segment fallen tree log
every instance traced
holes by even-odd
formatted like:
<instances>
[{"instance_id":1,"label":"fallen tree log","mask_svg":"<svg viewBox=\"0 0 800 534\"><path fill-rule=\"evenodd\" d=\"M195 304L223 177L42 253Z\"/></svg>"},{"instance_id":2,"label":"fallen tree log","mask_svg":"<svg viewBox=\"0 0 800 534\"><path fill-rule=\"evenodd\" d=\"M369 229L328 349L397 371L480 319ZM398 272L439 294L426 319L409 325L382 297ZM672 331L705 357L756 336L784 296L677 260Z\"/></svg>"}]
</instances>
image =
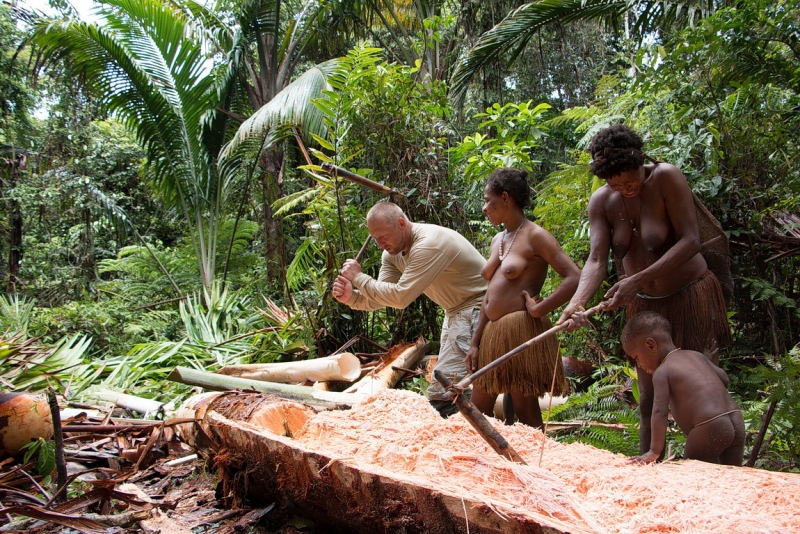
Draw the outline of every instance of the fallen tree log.
<instances>
[{"instance_id":1,"label":"fallen tree log","mask_svg":"<svg viewBox=\"0 0 800 534\"><path fill-rule=\"evenodd\" d=\"M46 395L21 392L0 393L0 458L17 455L22 447L40 438L50 439L54 434L53 419Z\"/></svg>"},{"instance_id":2,"label":"fallen tree log","mask_svg":"<svg viewBox=\"0 0 800 534\"><path fill-rule=\"evenodd\" d=\"M181 367L176 367L167 378L168 380L194 386L198 386L213 391L251 390L269 394L315 407L333 409L352 406L361 401L363 395L324 391L310 387L259 381L223 375Z\"/></svg>"},{"instance_id":3,"label":"fallen tree log","mask_svg":"<svg viewBox=\"0 0 800 534\"><path fill-rule=\"evenodd\" d=\"M412 534L434 533L509 534L571 532L580 534L598 531L581 520L579 511L572 511L572 521L564 521L566 514L559 518L535 509L524 510L507 507L495 499L484 500L485 496L446 482L451 473L435 471L420 476L384 468L378 464L359 461L352 455L317 450L316 444L325 437L313 422L320 415L301 405L255 394L208 393L189 398L179 410L177 416L200 418L204 434L214 440L218 452L214 464L220 467L224 494L234 493L258 503L276 501L315 521L317 526L331 532L374 534L396 532ZM182 435L189 444L199 445L196 426L186 425ZM498 480L515 479L513 465L506 461ZM543 477L535 481L539 487L552 488L554 480ZM564 503L565 509L571 509L569 495L559 494L554 499ZM436 411L428 406L429 421L443 421ZM396 390L384 391L416 397L427 406L424 397ZM443 457L436 463L445 467L452 465L453 458ZM460 464L464 455L454 461ZM358 425L364 421L357 417Z\"/></svg>"},{"instance_id":4,"label":"fallen tree log","mask_svg":"<svg viewBox=\"0 0 800 534\"><path fill-rule=\"evenodd\" d=\"M180 417L200 417L204 431L219 447L215 458L224 492L264 504L274 501L310 519L327 532L370 533L498 533L607 532L800 532L800 475L690 461L670 462L645 466L630 464L626 457L581 444L565 444L543 439L542 433L524 425L502 426L502 422L492 421L529 465L512 464L494 453L459 413L445 420L421 396L405 391L388 389L367 398L352 409L316 413L294 403L274 401L275 406L253 409L254 399L238 399L238 393L225 394L224 398L194 397L182 406ZM256 422L250 414L272 419L270 431L264 422ZM535 467L543 445L545 449L543 468ZM192 444L192 426L186 425L186 440Z\"/></svg>"},{"instance_id":5,"label":"fallen tree log","mask_svg":"<svg viewBox=\"0 0 800 534\"><path fill-rule=\"evenodd\" d=\"M345 390L345 394L355 392L367 394L371 394L380 390L393 387L406 372L402 370L394 369L392 367L413 368L429 349L430 343L421 338L415 344L402 344L392 347L388 353L382 357L378 367L353 385Z\"/></svg>"},{"instance_id":6,"label":"fallen tree log","mask_svg":"<svg viewBox=\"0 0 800 534\"><path fill-rule=\"evenodd\" d=\"M218 370L217 374L270 382L287 383L302 383L308 381L346 381L351 382L361 376L361 364L357 357L347 351L327 357L301 361L259 364L249 364L225 366Z\"/></svg>"}]
</instances>

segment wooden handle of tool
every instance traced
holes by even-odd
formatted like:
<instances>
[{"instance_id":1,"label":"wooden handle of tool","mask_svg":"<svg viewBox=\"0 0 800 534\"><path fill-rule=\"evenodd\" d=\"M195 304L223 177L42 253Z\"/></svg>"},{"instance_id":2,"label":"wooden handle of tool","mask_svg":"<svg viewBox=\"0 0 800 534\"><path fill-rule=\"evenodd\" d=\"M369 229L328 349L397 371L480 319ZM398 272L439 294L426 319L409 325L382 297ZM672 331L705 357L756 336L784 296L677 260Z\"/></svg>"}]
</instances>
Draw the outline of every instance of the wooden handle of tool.
<instances>
[{"instance_id":1,"label":"wooden handle of tool","mask_svg":"<svg viewBox=\"0 0 800 534\"><path fill-rule=\"evenodd\" d=\"M321 165L321 169L335 176L341 177L358 184L369 188L384 194L391 195L397 192L393 189L350 171L327 162L323 162Z\"/></svg>"},{"instance_id":2,"label":"wooden handle of tool","mask_svg":"<svg viewBox=\"0 0 800 534\"><path fill-rule=\"evenodd\" d=\"M497 367L510 358L522 351L534 345L538 342L564 329L569 325L570 321L565 322L554 326L515 348L457 383L454 387L464 389L481 376ZM606 308L609 302L602 302L596 306L589 309L584 312L587 316L592 315Z\"/></svg>"},{"instance_id":3,"label":"wooden handle of tool","mask_svg":"<svg viewBox=\"0 0 800 534\"><path fill-rule=\"evenodd\" d=\"M355 261L360 263L361 260L369 245L371 240L372 240L372 236L368 235L361 248L355 257Z\"/></svg>"},{"instance_id":4,"label":"wooden handle of tool","mask_svg":"<svg viewBox=\"0 0 800 534\"><path fill-rule=\"evenodd\" d=\"M468 398L464 395L457 395L453 401L459 409L464 417L473 427L484 440L500 455L512 461L525 465L528 465L507 441L489 422L486 418ZM451 383L442 371L438 370L434 370L434 376L442 385L446 389L451 387Z\"/></svg>"}]
</instances>

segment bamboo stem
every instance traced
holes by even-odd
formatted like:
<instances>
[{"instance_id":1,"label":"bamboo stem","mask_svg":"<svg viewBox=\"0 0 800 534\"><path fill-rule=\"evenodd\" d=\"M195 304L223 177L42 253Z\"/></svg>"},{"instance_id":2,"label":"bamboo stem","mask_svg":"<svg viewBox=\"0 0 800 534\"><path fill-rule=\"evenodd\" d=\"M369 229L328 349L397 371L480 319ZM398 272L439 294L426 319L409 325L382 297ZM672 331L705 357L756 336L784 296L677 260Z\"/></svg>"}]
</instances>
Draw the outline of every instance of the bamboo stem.
<instances>
[{"instance_id":1,"label":"bamboo stem","mask_svg":"<svg viewBox=\"0 0 800 534\"><path fill-rule=\"evenodd\" d=\"M223 375L181 367L176 367L167 378L168 380L194 386L199 386L212 391L229 391L238 389L262 392L316 407L337 409L343 406L352 406L359 403L362 399L362 395L334 392L321 391L310 387L251 380Z\"/></svg>"}]
</instances>

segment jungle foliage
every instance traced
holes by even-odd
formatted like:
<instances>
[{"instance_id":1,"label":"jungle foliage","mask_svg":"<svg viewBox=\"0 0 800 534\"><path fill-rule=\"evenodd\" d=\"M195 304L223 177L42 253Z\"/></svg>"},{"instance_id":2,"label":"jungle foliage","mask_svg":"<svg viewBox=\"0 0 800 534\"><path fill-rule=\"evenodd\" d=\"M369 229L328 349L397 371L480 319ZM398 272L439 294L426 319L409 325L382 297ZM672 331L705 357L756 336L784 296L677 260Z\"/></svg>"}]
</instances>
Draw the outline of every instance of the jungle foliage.
<instances>
[{"instance_id":1,"label":"jungle foliage","mask_svg":"<svg viewBox=\"0 0 800 534\"><path fill-rule=\"evenodd\" d=\"M230 362L262 362L327 355L360 333L384 345L423 336L437 342L442 312L424 297L405 310L352 311L331 297L330 288L342 262L356 253L367 236L363 215L383 195L322 172L322 162L337 164L396 190L393 197L413 219L459 230L484 253L495 232L481 214L483 182L493 168L507 165L527 169L536 194L529 216L553 233L580 266L588 252L587 199L600 184L589 174L586 148L595 132L621 121L641 132L649 156L676 164L729 235L735 288L728 312L735 343L721 358L747 420L750 448L768 413L772 414L756 466L799 470L798 407L800 316L800 164L800 96L800 6L796 0L626 2L622 1L346 2L235 0L208 7L182 0L106 1L97 22L75 20L68 11L49 17L17 7L0 6L0 175L0 270L7 290L0 302L0 374L7 388L39 389L50 383L72 398L108 387L170 402L189 392L163 379L176 364L209 370ZM560 431L563 440L579 439L620 452L636 452L636 382L618 342L623 317L600 314L589 328L562 338L562 352L594 363L596 384L552 412L552 419L598 422ZM361 264L366 272L377 275L381 252L373 244Z\"/></svg>"}]
</instances>

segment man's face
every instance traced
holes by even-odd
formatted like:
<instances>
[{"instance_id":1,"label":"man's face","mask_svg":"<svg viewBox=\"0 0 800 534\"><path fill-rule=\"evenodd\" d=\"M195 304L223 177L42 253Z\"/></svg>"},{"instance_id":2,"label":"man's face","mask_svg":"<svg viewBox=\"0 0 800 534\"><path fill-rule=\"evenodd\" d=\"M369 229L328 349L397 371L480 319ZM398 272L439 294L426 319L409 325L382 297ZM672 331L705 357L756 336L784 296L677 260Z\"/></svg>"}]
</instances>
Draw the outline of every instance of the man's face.
<instances>
[{"instance_id":1,"label":"man's face","mask_svg":"<svg viewBox=\"0 0 800 534\"><path fill-rule=\"evenodd\" d=\"M406 221L402 219L397 219L392 222L379 218L367 222L370 235L375 239L378 246L382 249L393 255L406 251L406 243L404 230L406 226Z\"/></svg>"}]
</instances>

